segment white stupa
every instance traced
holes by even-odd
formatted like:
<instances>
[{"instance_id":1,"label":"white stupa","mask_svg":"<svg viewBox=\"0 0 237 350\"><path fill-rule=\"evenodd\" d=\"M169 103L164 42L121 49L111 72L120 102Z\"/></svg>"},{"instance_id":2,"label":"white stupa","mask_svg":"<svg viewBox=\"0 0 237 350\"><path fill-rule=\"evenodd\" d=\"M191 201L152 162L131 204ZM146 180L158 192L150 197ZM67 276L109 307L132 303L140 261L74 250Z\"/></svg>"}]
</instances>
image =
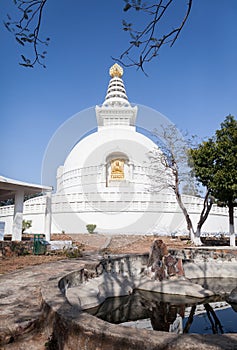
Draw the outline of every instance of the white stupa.
<instances>
[{"instance_id":1,"label":"white stupa","mask_svg":"<svg viewBox=\"0 0 237 350\"><path fill-rule=\"evenodd\" d=\"M145 165L148 152L157 146L150 139L137 132L135 127L137 112L137 107L132 107L128 100L122 78L123 68L116 64L111 67L110 72L111 77L104 103L95 109L97 120L98 130L80 141L71 151L65 161L64 165L59 167L57 177L57 194L62 194L70 204L75 218L71 217L70 231L78 232L78 226L81 221L80 232L88 222L96 224L98 232L137 232L147 231L150 227L143 216L149 204L150 196L147 190L149 165ZM72 200L73 195L77 200ZM68 225L65 230L70 230Z\"/></svg>"},{"instance_id":2,"label":"white stupa","mask_svg":"<svg viewBox=\"0 0 237 350\"><path fill-rule=\"evenodd\" d=\"M123 69L118 64L114 64L110 69L111 78L103 105L95 107L98 128L96 132L90 134L78 142L69 153L63 165L59 166L57 173L57 188L56 193L52 195L52 232L81 233L86 232L86 224L95 224L97 233L136 234L156 233L169 235L173 233L187 233L185 218L181 212L173 193L166 188L156 194L149 190L150 176L153 172L148 160L148 153L157 147L153 141L136 130L137 107L130 105L122 79ZM45 211L45 197L36 197L25 202L24 211L24 219L33 221L31 231L35 233L42 232L43 228L43 218ZM210 215L203 228L204 232L228 232L227 209L214 206ZM203 204L202 199L190 196L184 196L184 201L194 223L198 220ZM0 219L10 224L5 228L11 227L11 221L10 208L8 215L6 208L3 215L0 208Z\"/></svg>"}]
</instances>

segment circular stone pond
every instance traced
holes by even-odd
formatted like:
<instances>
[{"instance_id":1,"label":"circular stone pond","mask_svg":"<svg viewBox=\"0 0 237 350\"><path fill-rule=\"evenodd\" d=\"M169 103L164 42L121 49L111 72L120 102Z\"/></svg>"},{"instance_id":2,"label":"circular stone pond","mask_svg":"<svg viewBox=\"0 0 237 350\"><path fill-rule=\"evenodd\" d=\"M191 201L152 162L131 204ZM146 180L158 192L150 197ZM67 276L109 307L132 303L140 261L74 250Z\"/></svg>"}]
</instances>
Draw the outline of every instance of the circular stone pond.
<instances>
[{"instance_id":1,"label":"circular stone pond","mask_svg":"<svg viewBox=\"0 0 237 350\"><path fill-rule=\"evenodd\" d=\"M232 289L233 290L237 284L237 279L222 279L218 281L229 288L216 290L214 296L203 298L196 298L188 296L151 292L137 289L131 294L126 296L108 298L99 306L86 310L90 314L110 323L118 324L135 328L159 331L173 332L179 334L184 333L214 334L237 333L237 308L227 302L226 298Z\"/></svg>"},{"instance_id":2,"label":"circular stone pond","mask_svg":"<svg viewBox=\"0 0 237 350\"><path fill-rule=\"evenodd\" d=\"M185 277L160 281L152 280L143 273L147 265L148 255L117 256L95 259L86 263L84 268L71 272L64 276L58 281L52 280L42 288L44 315L47 320L51 319L53 339L59 349L116 350L151 349L237 349L237 338L236 329L232 327L233 323L223 324L221 313L232 310L231 316L226 315L226 319L236 317L235 306L227 304L226 299L232 289L236 287L237 269L236 255L226 254L221 253L213 258L209 251L192 250L188 252L171 252L182 257ZM200 333L216 333L214 334L196 334L194 327L196 319L205 312L209 325L203 325L209 329Z\"/></svg>"}]
</instances>

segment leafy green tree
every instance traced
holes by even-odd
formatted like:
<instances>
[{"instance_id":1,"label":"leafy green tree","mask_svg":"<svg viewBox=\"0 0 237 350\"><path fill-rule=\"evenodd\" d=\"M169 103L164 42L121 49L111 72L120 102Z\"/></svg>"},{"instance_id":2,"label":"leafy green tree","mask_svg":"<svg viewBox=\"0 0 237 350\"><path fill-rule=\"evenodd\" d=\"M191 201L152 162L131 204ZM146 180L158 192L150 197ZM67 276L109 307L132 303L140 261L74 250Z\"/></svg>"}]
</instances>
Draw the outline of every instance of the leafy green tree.
<instances>
[{"instance_id":1,"label":"leafy green tree","mask_svg":"<svg viewBox=\"0 0 237 350\"><path fill-rule=\"evenodd\" d=\"M197 178L221 204L227 206L229 210L229 222L230 244L235 246L234 219L234 209L237 205L237 156L236 158L237 150L237 122L234 116L229 115L225 119L223 123L221 123L221 128L215 132L215 136L199 144L197 148L190 150L190 153L195 174Z\"/></svg>"}]
</instances>

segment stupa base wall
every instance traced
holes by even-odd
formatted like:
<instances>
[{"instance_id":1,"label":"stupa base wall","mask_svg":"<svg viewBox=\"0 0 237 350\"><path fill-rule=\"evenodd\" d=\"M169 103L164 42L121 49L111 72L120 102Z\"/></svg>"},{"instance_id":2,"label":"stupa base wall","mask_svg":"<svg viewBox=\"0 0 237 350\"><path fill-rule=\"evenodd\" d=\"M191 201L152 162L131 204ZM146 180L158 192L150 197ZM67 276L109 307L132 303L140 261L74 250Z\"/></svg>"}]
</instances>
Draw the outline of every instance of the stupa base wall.
<instances>
[{"instance_id":1,"label":"stupa base wall","mask_svg":"<svg viewBox=\"0 0 237 350\"><path fill-rule=\"evenodd\" d=\"M96 233L123 234L149 234L170 235L187 234L186 224L184 216L181 212L125 212L117 213L109 212L105 213L97 212L78 213L72 212L67 213L52 213L52 233L60 233L63 231L70 234L77 233L87 233L86 224L96 224ZM206 222L203 227L202 232L214 234L219 233L228 233L228 216L223 216L210 214ZM43 233L45 229L44 226L44 216L43 212L38 214L24 214L23 219L32 221L32 227L25 232L34 233ZM11 234L13 219L12 214L1 218L1 220L5 222L5 234ZM195 213L190 215L194 225L198 222L199 214Z\"/></svg>"}]
</instances>

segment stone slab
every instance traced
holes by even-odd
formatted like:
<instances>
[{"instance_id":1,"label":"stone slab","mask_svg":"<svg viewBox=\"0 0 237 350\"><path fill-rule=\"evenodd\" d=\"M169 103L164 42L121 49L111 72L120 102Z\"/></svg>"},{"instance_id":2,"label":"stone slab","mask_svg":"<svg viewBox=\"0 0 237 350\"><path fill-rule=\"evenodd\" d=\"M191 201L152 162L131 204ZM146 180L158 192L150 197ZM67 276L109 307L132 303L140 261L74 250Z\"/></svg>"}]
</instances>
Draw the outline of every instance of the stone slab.
<instances>
[{"instance_id":1,"label":"stone slab","mask_svg":"<svg viewBox=\"0 0 237 350\"><path fill-rule=\"evenodd\" d=\"M140 283L137 283L136 288L139 289L154 292L176 295L190 296L196 298L200 298L200 299L214 295L215 294L211 291L203 288L199 285L193 283L187 280L180 279L172 280L160 281L162 282L155 280L145 281L143 282L141 278Z\"/></svg>"},{"instance_id":2,"label":"stone slab","mask_svg":"<svg viewBox=\"0 0 237 350\"><path fill-rule=\"evenodd\" d=\"M135 289L167 294L189 296L200 299L214 295L213 292L187 280L182 279L168 280L162 281L152 280L146 277L124 277L118 274L113 274L105 273L100 276L90 280L85 283L75 287L66 289L66 297L69 303L73 306L83 310L99 306L105 299L109 297L124 296L132 294L133 290Z\"/></svg>"},{"instance_id":3,"label":"stone slab","mask_svg":"<svg viewBox=\"0 0 237 350\"><path fill-rule=\"evenodd\" d=\"M98 277L91 279L85 283L78 286L67 289L65 294L68 301L71 305L79 309L83 310L97 306L101 304L106 298L110 297L123 296L131 294L135 286L132 279L129 280L126 276L116 274L104 273Z\"/></svg>"}]
</instances>

